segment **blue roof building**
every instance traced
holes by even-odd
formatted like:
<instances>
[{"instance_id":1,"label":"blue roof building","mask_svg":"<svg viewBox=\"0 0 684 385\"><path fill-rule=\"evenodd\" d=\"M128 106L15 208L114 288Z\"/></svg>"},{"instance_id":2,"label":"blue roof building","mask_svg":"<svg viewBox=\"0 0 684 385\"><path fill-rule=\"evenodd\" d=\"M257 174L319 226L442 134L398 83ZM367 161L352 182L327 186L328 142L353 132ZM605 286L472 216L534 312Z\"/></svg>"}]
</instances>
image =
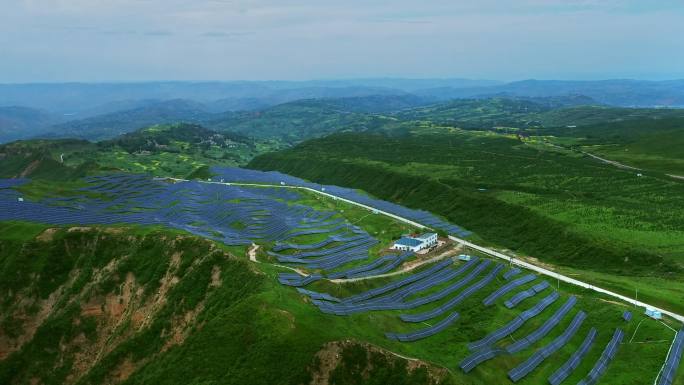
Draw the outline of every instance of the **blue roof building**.
<instances>
[{"instance_id":1,"label":"blue roof building","mask_svg":"<svg viewBox=\"0 0 684 385\"><path fill-rule=\"evenodd\" d=\"M431 247L437 244L437 233L426 233L418 236L403 236L398 240L393 243L392 249L406 251L410 251L417 252L424 249Z\"/></svg>"},{"instance_id":2,"label":"blue roof building","mask_svg":"<svg viewBox=\"0 0 684 385\"><path fill-rule=\"evenodd\" d=\"M395 240L395 245L407 246L408 247L413 247L421 245L423 243L419 240L414 238L407 237L403 237L396 241Z\"/></svg>"}]
</instances>

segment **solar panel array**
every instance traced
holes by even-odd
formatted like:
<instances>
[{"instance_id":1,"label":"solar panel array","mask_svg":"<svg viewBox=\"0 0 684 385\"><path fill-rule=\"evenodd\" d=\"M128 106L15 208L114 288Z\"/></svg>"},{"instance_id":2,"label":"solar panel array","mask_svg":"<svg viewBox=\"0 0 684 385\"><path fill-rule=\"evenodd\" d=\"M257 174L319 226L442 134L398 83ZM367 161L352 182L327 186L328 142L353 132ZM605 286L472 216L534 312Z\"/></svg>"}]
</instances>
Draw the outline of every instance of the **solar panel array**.
<instances>
[{"instance_id":1,"label":"solar panel array","mask_svg":"<svg viewBox=\"0 0 684 385\"><path fill-rule=\"evenodd\" d=\"M498 356L506 353L506 349L494 348L489 348L484 350L477 352L465 358L460 364L461 369L466 373L470 372L472 370L481 363Z\"/></svg>"},{"instance_id":2,"label":"solar panel array","mask_svg":"<svg viewBox=\"0 0 684 385\"><path fill-rule=\"evenodd\" d=\"M526 376L539 366L542 362L569 342L571 338L575 335L581 325L586 318L586 313L580 310L575 316L571 323L562 334L557 337L551 342L537 351L525 361L513 369L508 372L508 377L515 383Z\"/></svg>"},{"instance_id":3,"label":"solar panel array","mask_svg":"<svg viewBox=\"0 0 684 385\"><path fill-rule=\"evenodd\" d=\"M278 277L278 281L283 285L299 287L301 286L305 286L315 281L322 279L323 277L322 275L318 274L305 275L305 276L299 274L293 273L280 273Z\"/></svg>"},{"instance_id":4,"label":"solar panel array","mask_svg":"<svg viewBox=\"0 0 684 385\"><path fill-rule=\"evenodd\" d=\"M684 326L676 335L672 346L662 371L658 379L658 385L671 385L674 381L676 372L684 353Z\"/></svg>"},{"instance_id":5,"label":"solar panel array","mask_svg":"<svg viewBox=\"0 0 684 385\"><path fill-rule=\"evenodd\" d=\"M533 274L529 274L510 282L491 294L483 300L483 304L487 306L493 305L496 300L502 296L506 294L517 287L518 287L534 280L537 277Z\"/></svg>"},{"instance_id":6,"label":"solar panel array","mask_svg":"<svg viewBox=\"0 0 684 385\"><path fill-rule=\"evenodd\" d=\"M594 328L591 328L581 345L562 366L553 373L548 379L549 383L552 385L558 385L565 381L580 364L582 360L586 355L592 346L595 340L598 331Z\"/></svg>"},{"instance_id":7,"label":"solar panel array","mask_svg":"<svg viewBox=\"0 0 684 385\"><path fill-rule=\"evenodd\" d=\"M629 311L625 311L622 316L623 319L627 322L631 321L632 317L632 313Z\"/></svg>"},{"instance_id":8,"label":"solar panel array","mask_svg":"<svg viewBox=\"0 0 684 385\"><path fill-rule=\"evenodd\" d=\"M624 337L624 332L620 329L616 329L612 338L605 348L601 356L586 378L578 383L578 385L592 385L596 384L605 371L617 352Z\"/></svg>"},{"instance_id":9,"label":"solar panel array","mask_svg":"<svg viewBox=\"0 0 684 385\"><path fill-rule=\"evenodd\" d=\"M89 178L80 195L64 198L48 198L37 201L19 201L21 195L13 188L28 181L18 179L0 180L0 220L24 220L58 225L123 224L163 225L233 245L246 245L259 240L275 243L268 255L285 264L312 269L313 273L294 272L280 273L277 280L282 284L295 287L323 312L340 315L377 310L410 310L452 297L433 309L415 314L400 314L400 319L408 323L418 323L441 317L434 325L403 333L386 333L387 338L405 342L420 340L444 331L459 319L459 313L453 309L468 298L489 285L505 269L504 265L475 257L456 268L451 257L441 260L394 282L345 298L302 288L320 279L361 278L390 272L412 257L413 253L389 254L373 259L368 251L378 242L363 230L329 211L318 211L308 206L289 203L300 198L298 191L277 188L229 186L196 182L170 182L139 175L120 174ZM503 354L514 354L538 342L554 329L576 304L573 296L538 328L523 338L503 348L494 347L497 342L521 328L526 321L538 315L560 297L555 291L499 329L467 346L475 352L461 362L460 367L467 373L482 362ZM326 191L461 236L463 230L440 220L431 214L372 199L353 190L327 185ZM510 380L518 381L530 373L574 336L586 317L585 312L579 311L564 332L508 373ZM322 187L282 174L239 169L224 169L223 177L232 181L243 181L292 184L315 188ZM548 379L552 385L558 385L570 375L590 349L597 332L592 328L578 351ZM514 279L522 270L515 268L504 272L503 277L507 282L483 299L483 304L489 306L514 289L534 280L535 276L530 274ZM618 329L597 363L580 385L593 385L605 371L616 352L624 333ZM679 333L663 370L660 385L671 384L684 347L684 333ZM551 286L543 281L505 301L506 307L511 308ZM300 243L294 238L311 234L325 234L325 240L311 244ZM623 318L629 322L632 313L624 312Z\"/></svg>"},{"instance_id":10,"label":"solar panel array","mask_svg":"<svg viewBox=\"0 0 684 385\"><path fill-rule=\"evenodd\" d=\"M512 269L511 269L504 274L503 277L506 280L508 280L513 277L519 274L520 274L521 270L518 268L514 268Z\"/></svg>"},{"instance_id":11,"label":"solar panel array","mask_svg":"<svg viewBox=\"0 0 684 385\"><path fill-rule=\"evenodd\" d=\"M311 183L299 178L273 171L266 172L262 171L238 168L220 167L212 167L211 171L218 175L218 179L228 182L247 182L251 183L284 184L292 186L308 187L317 190L323 190L328 193L396 215L404 217L432 228L443 230L447 233L461 237L468 237L472 232L447 222L428 212L421 210L410 209L406 207L378 199L372 198L353 189L336 186Z\"/></svg>"},{"instance_id":12,"label":"solar panel array","mask_svg":"<svg viewBox=\"0 0 684 385\"><path fill-rule=\"evenodd\" d=\"M255 240L275 241L289 239L298 233L352 232L360 230L331 216L331 212L320 212L304 205L288 205L287 201L298 200L299 194L295 191L271 188L246 188L234 186L229 187L195 182L169 183L140 175L118 174L88 178L88 186L82 189L79 195L66 198L48 198L37 201L18 202L20 195L17 191L7 188L22 182L17 180L3 181L0 191L0 220L24 220L59 225L90 225L129 224L162 225L186 231L231 245L246 245ZM313 223L318 228L310 228Z\"/></svg>"},{"instance_id":13,"label":"solar panel array","mask_svg":"<svg viewBox=\"0 0 684 385\"><path fill-rule=\"evenodd\" d=\"M405 310L414 308L438 300L447 294L440 295L444 290L425 297L421 297L408 302L403 301L409 296L450 280L461 274L473 264L469 263L456 270L447 269L433 276L427 276L426 278L401 289L395 291L388 295L361 301L356 300L352 297L335 304L321 301L313 301L322 311L329 314L343 315L347 315L360 312L384 310ZM475 276L481 272L490 262L484 261L480 265L469 274L464 280L471 276Z\"/></svg>"},{"instance_id":14,"label":"solar panel array","mask_svg":"<svg viewBox=\"0 0 684 385\"><path fill-rule=\"evenodd\" d=\"M527 348L544 337L552 330L556 327L559 323L575 305L577 301L576 297L570 296L566 302L548 319L537 329L523 338L516 341L506 347L507 352L512 354L523 350Z\"/></svg>"},{"instance_id":15,"label":"solar panel array","mask_svg":"<svg viewBox=\"0 0 684 385\"><path fill-rule=\"evenodd\" d=\"M520 302L537 294L551 286L547 281L543 281L540 283L535 285L531 288L520 292L516 294L504 303L507 308L512 308L518 305Z\"/></svg>"},{"instance_id":16,"label":"solar panel array","mask_svg":"<svg viewBox=\"0 0 684 385\"><path fill-rule=\"evenodd\" d=\"M502 264L496 264L495 266L486 276L476 283L470 286L448 301L444 304L432 310L417 314L404 314L399 317L404 321L409 322L423 322L436 317L449 311L461 302L492 282L496 276L504 267Z\"/></svg>"},{"instance_id":17,"label":"solar panel array","mask_svg":"<svg viewBox=\"0 0 684 385\"><path fill-rule=\"evenodd\" d=\"M517 316L511 321L502 327L489 334L480 340L469 343L468 348L472 351L479 350L491 345L511 334L517 330L528 320L536 316L553 303L559 298L559 294L555 291L540 301L531 308L523 312Z\"/></svg>"},{"instance_id":18,"label":"solar panel array","mask_svg":"<svg viewBox=\"0 0 684 385\"><path fill-rule=\"evenodd\" d=\"M375 288L362 293L357 294L346 299L345 302L351 303L363 301L392 291L404 286L423 279L428 278L431 276L453 264L453 262L449 259L445 259L434 264L427 269L409 276L400 280L388 284L381 287Z\"/></svg>"},{"instance_id":19,"label":"solar panel array","mask_svg":"<svg viewBox=\"0 0 684 385\"><path fill-rule=\"evenodd\" d=\"M434 325L423 329L408 333L403 334L399 333L386 333L386 336L390 339L396 340L404 342L410 342L425 338L436 334L445 329L453 323L459 316L459 312L453 312L445 318Z\"/></svg>"},{"instance_id":20,"label":"solar panel array","mask_svg":"<svg viewBox=\"0 0 684 385\"><path fill-rule=\"evenodd\" d=\"M474 353L464 359L461 364L461 368L466 372L470 371L480 364L499 355L509 354L514 354L527 348L548 334L560 321L574 305L576 302L576 297L570 297L566 303L560 308L539 328L525 337L503 348L495 348L487 345L484 349Z\"/></svg>"},{"instance_id":21,"label":"solar panel array","mask_svg":"<svg viewBox=\"0 0 684 385\"><path fill-rule=\"evenodd\" d=\"M318 211L305 205L289 203L302 197L297 191L270 187L247 187L210 184L193 181L175 182L130 174L114 174L87 178L86 185L76 196L44 199L37 201L19 201L20 194L12 188L27 182L22 179L0 180L0 220L23 220L58 225L100 225L125 224L162 225L233 245L248 245L255 241L275 241L275 247L268 253L282 263L319 270L317 274L306 275L283 273L278 278L283 285L303 286L332 274L342 277L359 277L386 273L396 268L411 257L412 253L390 254L374 261L368 252L378 241L363 230L349 223L331 211ZM326 239L315 244L299 244L290 242L296 237L311 234L327 234ZM369 264L345 269L345 265L359 260L369 260Z\"/></svg>"}]
</instances>

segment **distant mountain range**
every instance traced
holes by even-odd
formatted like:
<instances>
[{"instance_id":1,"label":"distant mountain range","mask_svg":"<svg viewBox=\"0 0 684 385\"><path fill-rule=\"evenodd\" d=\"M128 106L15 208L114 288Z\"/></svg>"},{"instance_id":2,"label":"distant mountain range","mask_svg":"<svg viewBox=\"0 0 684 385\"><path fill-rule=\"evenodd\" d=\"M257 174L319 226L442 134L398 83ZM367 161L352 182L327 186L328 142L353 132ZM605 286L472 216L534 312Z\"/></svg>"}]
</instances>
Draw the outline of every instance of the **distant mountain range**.
<instances>
[{"instance_id":1,"label":"distant mountain range","mask_svg":"<svg viewBox=\"0 0 684 385\"><path fill-rule=\"evenodd\" d=\"M82 117L98 110L102 113L113 112L111 108L126 109L138 107L147 100L158 101L176 99L186 99L204 103L218 103L222 111L247 109L278 104L301 99L355 97L375 95L391 95L412 94L433 99L443 100L459 98L485 97L505 94L510 96L541 97L577 94L588 96L602 103L618 106L684 106L684 80L658 81L624 80L584 81L529 80L506 83L488 80L448 79L386 79L329 80L313 81L281 81L189 82L109 83L0 84L0 106L23 106L45 110L59 114L76 114Z\"/></svg>"},{"instance_id":2,"label":"distant mountain range","mask_svg":"<svg viewBox=\"0 0 684 385\"><path fill-rule=\"evenodd\" d=\"M508 83L483 80L448 79L362 79L297 82L169 82L105 84L22 84L0 85L0 142L37 137L60 138L71 137L92 140L104 140L151 125L182 122L200 124L215 130L239 132L245 135L263 138L275 137L292 142L344 129L361 131L388 124L387 119L376 115L383 114L406 119L421 119L427 112L435 122L435 111L442 115L437 121L451 125L463 124L473 129L484 123L484 128L521 122L510 118L512 112L527 120L531 112L577 106L630 107L684 107L684 80L660 81L613 80L597 81L554 81L530 80ZM478 113L476 100L482 100L484 115Z\"/></svg>"}]
</instances>

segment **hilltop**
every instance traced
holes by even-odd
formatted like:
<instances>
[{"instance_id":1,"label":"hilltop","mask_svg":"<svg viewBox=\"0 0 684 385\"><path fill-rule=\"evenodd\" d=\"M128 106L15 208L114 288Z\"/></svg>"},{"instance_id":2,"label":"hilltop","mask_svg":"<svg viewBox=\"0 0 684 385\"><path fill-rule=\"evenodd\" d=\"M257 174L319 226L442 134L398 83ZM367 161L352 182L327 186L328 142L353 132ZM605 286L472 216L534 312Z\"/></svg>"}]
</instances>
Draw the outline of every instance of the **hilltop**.
<instances>
[{"instance_id":1,"label":"hilltop","mask_svg":"<svg viewBox=\"0 0 684 385\"><path fill-rule=\"evenodd\" d=\"M3 166L0 170L0 177L29 177L39 179L49 179L70 180L90 174L119 171L139 173L150 173L156 175L185 177L200 168L216 164L231 165L244 164L257 154L278 147L277 143L254 140L236 133L218 133L198 125L181 123L183 124L156 125L125 134L113 139L95 143L83 140L67 139L18 141L0 146L0 156L3 160Z\"/></svg>"}]
</instances>

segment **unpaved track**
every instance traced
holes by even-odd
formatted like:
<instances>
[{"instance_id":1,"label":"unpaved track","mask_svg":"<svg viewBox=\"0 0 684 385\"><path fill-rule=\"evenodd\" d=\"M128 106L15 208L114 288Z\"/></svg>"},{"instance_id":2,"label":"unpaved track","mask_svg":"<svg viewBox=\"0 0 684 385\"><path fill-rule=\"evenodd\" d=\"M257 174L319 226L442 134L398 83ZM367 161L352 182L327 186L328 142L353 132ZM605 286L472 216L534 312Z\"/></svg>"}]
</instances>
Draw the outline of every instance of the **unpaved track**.
<instances>
[{"instance_id":1,"label":"unpaved track","mask_svg":"<svg viewBox=\"0 0 684 385\"><path fill-rule=\"evenodd\" d=\"M603 158L593 154L587 152L581 151L582 153L602 162L615 166L619 168L635 170L641 171L642 169L627 165L623 164L619 162Z\"/></svg>"},{"instance_id":2,"label":"unpaved track","mask_svg":"<svg viewBox=\"0 0 684 385\"><path fill-rule=\"evenodd\" d=\"M259 248L259 245L252 243L252 244L249 250L248 249L248 254L250 261L255 262L260 262L256 260L256 255Z\"/></svg>"},{"instance_id":3,"label":"unpaved track","mask_svg":"<svg viewBox=\"0 0 684 385\"><path fill-rule=\"evenodd\" d=\"M339 279L333 279L329 282L336 283L342 283L362 281L367 280L388 277L402 274L411 271L420 267L424 265L432 263L454 255L458 253L462 248L459 244L457 247L447 251L441 254L425 260L417 261L417 263L403 265L402 268L396 271L389 273L371 276L357 278Z\"/></svg>"}]
</instances>

